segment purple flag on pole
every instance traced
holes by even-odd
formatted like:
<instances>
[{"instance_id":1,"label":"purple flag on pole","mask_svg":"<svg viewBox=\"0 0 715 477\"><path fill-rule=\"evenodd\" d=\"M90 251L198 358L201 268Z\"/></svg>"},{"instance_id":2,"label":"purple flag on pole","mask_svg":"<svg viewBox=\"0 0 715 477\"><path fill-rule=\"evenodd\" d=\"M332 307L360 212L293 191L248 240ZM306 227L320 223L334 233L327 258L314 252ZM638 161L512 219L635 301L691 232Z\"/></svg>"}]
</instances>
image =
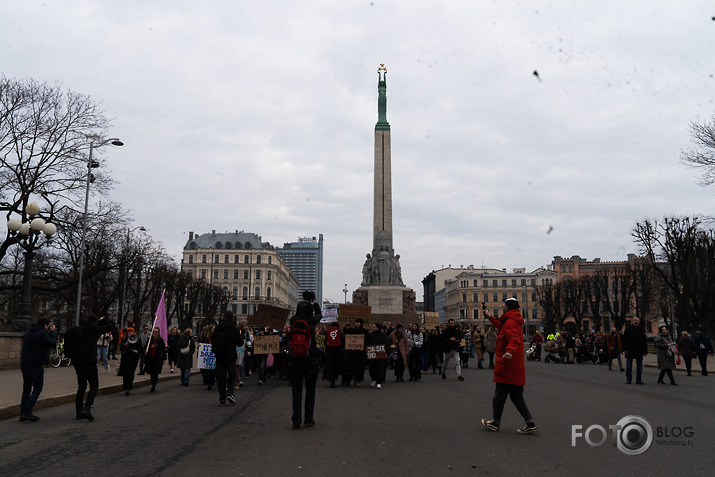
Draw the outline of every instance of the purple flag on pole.
<instances>
[{"instance_id":1,"label":"purple flag on pole","mask_svg":"<svg viewBox=\"0 0 715 477\"><path fill-rule=\"evenodd\" d=\"M168 338L167 322L166 315L165 302L164 298L165 290L164 290L156 312L155 319L155 327L158 327L160 331L160 335L166 344Z\"/></svg>"}]
</instances>

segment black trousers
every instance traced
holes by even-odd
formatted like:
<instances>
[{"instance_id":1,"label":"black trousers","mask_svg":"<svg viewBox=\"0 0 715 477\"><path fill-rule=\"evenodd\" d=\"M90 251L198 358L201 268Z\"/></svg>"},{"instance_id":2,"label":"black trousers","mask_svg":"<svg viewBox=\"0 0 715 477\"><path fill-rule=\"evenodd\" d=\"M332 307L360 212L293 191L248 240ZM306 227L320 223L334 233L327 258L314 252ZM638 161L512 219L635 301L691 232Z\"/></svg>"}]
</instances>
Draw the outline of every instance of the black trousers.
<instances>
[{"instance_id":1,"label":"black trousers","mask_svg":"<svg viewBox=\"0 0 715 477\"><path fill-rule=\"evenodd\" d=\"M75 405L77 414L86 408L91 408L93 404L97 394L99 386L97 366L96 363L75 363L74 367L77 377L78 388L77 392ZM87 394L86 400L84 400L84 395L88 385L89 385L89 390Z\"/></svg>"},{"instance_id":2,"label":"black trousers","mask_svg":"<svg viewBox=\"0 0 715 477\"><path fill-rule=\"evenodd\" d=\"M303 408L302 404L303 392L303 385L305 385L304 422L310 422L314 420L314 411L316 390L316 386L318 375L318 366L317 361L312 357L299 359L291 358L289 364L289 377L292 390L292 421L293 425L299 426L302 420L301 415Z\"/></svg>"},{"instance_id":3,"label":"black trousers","mask_svg":"<svg viewBox=\"0 0 715 477\"><path fill-rule=\"evenodd\" d=\"M377 384L384 384L386 376L386 359L373 359L368 361L368 367L370 378Z\"/></svg>"},{"instance_id":4,"label":"black trousers","mask_svg":"<svg viewBox=\"0 0 715 477\"><path fill-rule=\"evenodd\" d=\"M219 359L217 356L216 363L216 383L221 401L225 401L227 394L234 395L234 391L236 379L235 360L231 360Z\"/></svg>"},{"instance_id":5,"label":"black trousers","mask_svg":"<svg viewBox=\"0 0 715 477\"><path fill-rule=\"evenodd\" d=\"M533 422L533 419L523 398L523 386L503 383L496 383L495 393L493 399L493 420L495 424L500 423L504 407L507 397L509 397L514 404L518 411L527 423L531 421Z\"/></svg>"},{"instance_id":6,"label":"black trousers","mask_svg":"<svg viewBox=\"0 0 715 477\"><path fill-rule=\"evenodd\" d=\"M413 348L408 355L408 370L410 379L421 379L421 348Z\"/></svg>"}]
</instances>

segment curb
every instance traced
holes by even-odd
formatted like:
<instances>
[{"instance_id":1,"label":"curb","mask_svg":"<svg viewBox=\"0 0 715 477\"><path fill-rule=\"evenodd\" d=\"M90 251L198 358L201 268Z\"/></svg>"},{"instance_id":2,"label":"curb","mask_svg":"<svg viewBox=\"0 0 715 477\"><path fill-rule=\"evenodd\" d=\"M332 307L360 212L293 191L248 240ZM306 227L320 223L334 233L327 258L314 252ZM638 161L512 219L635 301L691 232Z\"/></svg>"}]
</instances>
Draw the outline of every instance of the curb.
<instances>
[{"instance_id":1,"label":"curb","mask_svg":"<svg viewBox=\"0 0 715 477\"><path fill-rule=\"evenodd\" d=\"M76 391L69 393L65 393L38 399L33 410L39 410L75 402L76 396ZM14 404L12 405L0 406L0 421L11 418L20 416L20 404ZM123 391L123 383L101 386L98 390L98 396L116 393ZM158 382L174 380L180 378L180 374L165 376L159 376ZM133 383L133 389L150 386L150 381L146 380ZM191 371L191 375L200 374L199 370Z\"/></svg>"}]
</instances>

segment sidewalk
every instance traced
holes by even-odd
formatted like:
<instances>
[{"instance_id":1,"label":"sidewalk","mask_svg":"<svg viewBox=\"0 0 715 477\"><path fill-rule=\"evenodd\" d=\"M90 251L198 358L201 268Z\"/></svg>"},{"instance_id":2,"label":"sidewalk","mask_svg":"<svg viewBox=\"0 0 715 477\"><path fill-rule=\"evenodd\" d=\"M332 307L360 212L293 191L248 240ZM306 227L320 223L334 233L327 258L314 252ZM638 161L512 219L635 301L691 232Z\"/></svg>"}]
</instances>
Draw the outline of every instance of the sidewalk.
<instances>
[{"instance_id":1,"label":"sidewalk","mask_svg":"<svg viewBox=\"0 0 715 477\"><path fill-rule=\"evenodd\" d=\"M39 399L34 408L36 410L74 402L77 389L76 375L73 366L67 367L63 365L58 368L49 366L45 368L43 389ZM0 420L20 416L20 402L22 394L23 380L21 370L17 369L0 369ZM100 387L97 395L114 393L123 391L122 386L122 377L117 375L114 366L119 360L110 360L110 372L105 372L100 364L98 370ZM159 382L170 380L179 380L181 371L177 368L174 374L170 374L170 368L165 365L162 372L159 376ZM136 375L133 386L134 389L150 385L149 375ZM198 373L198 369L192 369L192 375Z\"/></svg>"}]
</instances>

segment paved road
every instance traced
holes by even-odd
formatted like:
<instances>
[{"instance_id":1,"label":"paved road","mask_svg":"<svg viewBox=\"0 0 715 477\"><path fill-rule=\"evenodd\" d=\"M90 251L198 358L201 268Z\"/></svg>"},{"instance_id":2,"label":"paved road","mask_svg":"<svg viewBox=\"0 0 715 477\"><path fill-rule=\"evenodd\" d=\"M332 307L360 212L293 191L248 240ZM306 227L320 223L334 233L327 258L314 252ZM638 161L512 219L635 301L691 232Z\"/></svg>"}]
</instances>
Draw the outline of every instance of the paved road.
<instances>
[{"instance_id":1,"label":"paved road","mask_svg":"<svg viewBox=\"0 0 715 477\"><path fill-rule=\"evenodd\" d=\"M715 433L713 429L715 378L675 374L681 386L656 385L657 369L645 369L646 386L626 385L623 373L609 371L604 366L527 363L527 385L525 396L540 429L537 435L525 436L514 433L523 424L511 403L507 403L500 433L484 431L478 421L490 415L493 386L489 370L465 369L465 382L456 382L453 370L447 381L429 373L422 382L388 383L382 391L367 387L331 389L319 382L315 427L294 432L290 425L290 389L284 381L271 380L262 388L250 383L237 393L238 405L219 407L217 393L198 385L198 375L187 389L174 381L162 382L154 395L144 387L128 398L121 393L98 397L95 409L96 422L75 421L73 405L63 405L39 411L40 422L31 424L10 420L0 421L0 475L172 475L322 476L383 475L573 475L577 472L595 475L685 475L712 475L715 471ZM617 449L610 438L604 446L591 449L582 438L571 446L571 426L612 425L631 414L645 417L656 431L691 428L693 434L680 445L662 445L657 441L641 456L628 456ZM591 441L601 436L592 432Z\"/></svg>"}]
</instances>

